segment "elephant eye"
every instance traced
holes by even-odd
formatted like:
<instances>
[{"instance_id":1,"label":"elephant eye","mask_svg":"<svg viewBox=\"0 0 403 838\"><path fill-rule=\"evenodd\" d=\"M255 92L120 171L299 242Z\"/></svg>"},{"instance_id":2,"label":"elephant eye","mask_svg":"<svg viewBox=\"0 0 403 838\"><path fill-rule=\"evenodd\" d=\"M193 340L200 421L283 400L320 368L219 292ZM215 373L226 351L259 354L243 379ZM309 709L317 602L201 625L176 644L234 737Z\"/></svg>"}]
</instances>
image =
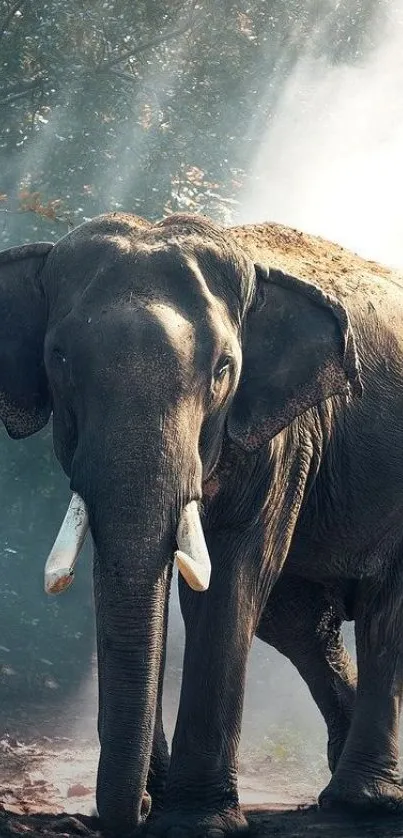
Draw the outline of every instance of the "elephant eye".
<instances>
[{"instance_id":1,"label":"elephant eye","mask_svg":"<svg viewBox=\"0 0 403 838\"><path fill-rule=\"evenodd\" d=\"M221 369L215 370L214 375L214 380L216 381L220 381L224 378L227 373L229 369L229 363L224 365L219 368Z\"/></svg>"},{"instance_id":2,"label":"elephant eye","mask_svg":"<svg viewBox=\"0 0 403 838\"><path fill-rule=\"evenodd\" d=\"M220 359L219 363L216 366L213 373L213 382L214 384L222 382L228 373L230 369L231 359L227 357Z\"/></svg>"}]
</instances>

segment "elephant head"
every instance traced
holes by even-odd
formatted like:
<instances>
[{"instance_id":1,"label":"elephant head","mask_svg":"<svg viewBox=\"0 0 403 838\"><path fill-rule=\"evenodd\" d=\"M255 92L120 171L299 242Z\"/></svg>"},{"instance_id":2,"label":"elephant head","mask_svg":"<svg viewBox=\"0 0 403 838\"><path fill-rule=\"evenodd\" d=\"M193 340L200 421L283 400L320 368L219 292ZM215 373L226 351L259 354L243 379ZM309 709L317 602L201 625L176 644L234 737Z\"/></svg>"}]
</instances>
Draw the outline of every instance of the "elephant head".
<instances>
[{"instance_id":1,"label":"elephant head","mask_svg":"<svg viewBox=\"0 0 403 838\"><path fill-rule=\"evenodd\" d=\"M98 808L108 831L126 835L141 819L141 803L146 785L164 652L166 616L172 558L175 552L180 570L195 589L208 587L209 562L198 513L204 484L217 466L225 434L252 454L310 407L333 395L360 391L359 368L348 316L340 304L309 284L254 264L231 239L230 233L199 217L174 216L152 226L128 216L113 214L86 223L53 245L39 244L12 249L0 254L0 304L2 313L0 383L0 415L10 435L17 437L34 433L46 423L52 409L55 452L76 495L48 565L48 588L56 590L67 582L88 522L94 543L94 574L100 690L99 728L101 751L98 779Z\"/></svg>"}]
</instances>

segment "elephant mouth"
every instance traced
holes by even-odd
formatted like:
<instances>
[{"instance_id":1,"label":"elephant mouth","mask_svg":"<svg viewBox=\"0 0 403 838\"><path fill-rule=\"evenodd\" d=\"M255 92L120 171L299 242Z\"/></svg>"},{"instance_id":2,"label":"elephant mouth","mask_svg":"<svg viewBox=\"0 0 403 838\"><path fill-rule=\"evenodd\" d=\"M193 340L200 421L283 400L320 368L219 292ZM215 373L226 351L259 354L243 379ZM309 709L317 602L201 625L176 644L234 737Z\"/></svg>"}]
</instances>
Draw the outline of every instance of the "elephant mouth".
<instances>
[{"instance_id":1,"label":"elephant mouth","mask_svg":"<svg viewBox=\"0 0 403 838\"><path fill-rule=\"evenodd\" d=\"M86 504L78 494L74 493L54 544L45 564L44 579L45 592L49 594L58 594L63 592L73 583L75 566L89 529L89 518ZM178 569L190 588L196 591L206 591L209 587L211 572L211 564L196 501L192 501L183 508L176 533L177 549L174 554Z\"/></svg>"}]
</instances>

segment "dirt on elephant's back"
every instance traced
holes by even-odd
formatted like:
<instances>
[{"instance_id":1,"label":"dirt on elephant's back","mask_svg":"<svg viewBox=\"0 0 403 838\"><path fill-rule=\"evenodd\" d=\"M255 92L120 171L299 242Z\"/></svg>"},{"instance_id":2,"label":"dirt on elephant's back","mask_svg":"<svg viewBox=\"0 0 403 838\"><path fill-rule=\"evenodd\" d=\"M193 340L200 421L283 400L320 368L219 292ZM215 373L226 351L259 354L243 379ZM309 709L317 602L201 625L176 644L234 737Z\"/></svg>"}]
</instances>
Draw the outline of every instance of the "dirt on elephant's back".
<instances>
[{"instance_id":1,"label":"dirt on elephant's back","mask_svg":"<svg viewBox=\"0 0 403 838\"><path fill-rule=\"evenodd\" d=\"M387 820L351 818L319 813L314 807L308 807L297 810L278 805L269 807L262 806L244 809L250 825L250 838L270 838L274 835L287 838L352 838L401 838L403 831L403 823L401 818L391 817ZM102 838L97 818L80 815L51 814L17 815L0 808L0 838L13 838L17 835L25 835L29 838L76 838L81 835L87 838Z\"/></svg>"},{"instance_id":2,"label":"dirt on elephant's back","mask_svg":"<svg viewBox=\"0 0 403 838\"><path fill-rule=\"evenodd\" d=\"M394 283L403 289L403 274L393 269L365 259L333 242L275 223L256 224L230 228L239 246L250 255L253 260L318 284L325 291L345 300L359 289L370 296L372 292L385 286L385 280Z\"/></svg>"}]
</instances>

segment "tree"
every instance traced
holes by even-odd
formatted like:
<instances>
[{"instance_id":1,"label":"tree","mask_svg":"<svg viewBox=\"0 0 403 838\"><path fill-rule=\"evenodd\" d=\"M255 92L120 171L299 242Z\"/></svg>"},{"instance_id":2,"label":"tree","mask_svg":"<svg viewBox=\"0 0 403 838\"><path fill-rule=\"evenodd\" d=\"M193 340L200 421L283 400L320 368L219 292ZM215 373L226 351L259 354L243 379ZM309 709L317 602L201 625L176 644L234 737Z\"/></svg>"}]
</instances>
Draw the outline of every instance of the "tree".
<instances>
[{"instance_id":1,"label":"tree","mask_svg":"<svg viewBox=\"0 0 403 838\"><path fill-rule=\"evenodd\" d=\"M257 144L271 118L288 75L303 51L309 49L328 56L331 61L353 60L371 45L369 33L379 4L374 0L342 2L302 0L253 0L153 0L133 3L129 0L95 0L90 4L52 0L21 1L0 0L0 196L3 209L20 208L22 192L23 206L54 222L59 219L63 224L3 219L2 243L32 236L43 230L54 239L72 224L105 210L123 209L154 218L173 210L203 211L225 221L230 220Z\"/></svg>"}]
</instances>

